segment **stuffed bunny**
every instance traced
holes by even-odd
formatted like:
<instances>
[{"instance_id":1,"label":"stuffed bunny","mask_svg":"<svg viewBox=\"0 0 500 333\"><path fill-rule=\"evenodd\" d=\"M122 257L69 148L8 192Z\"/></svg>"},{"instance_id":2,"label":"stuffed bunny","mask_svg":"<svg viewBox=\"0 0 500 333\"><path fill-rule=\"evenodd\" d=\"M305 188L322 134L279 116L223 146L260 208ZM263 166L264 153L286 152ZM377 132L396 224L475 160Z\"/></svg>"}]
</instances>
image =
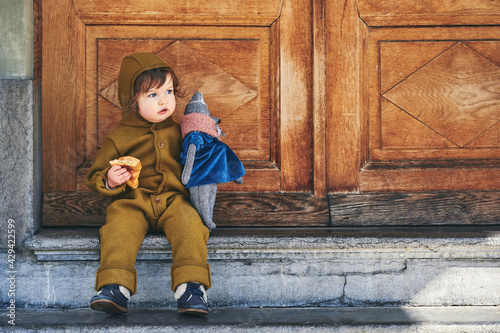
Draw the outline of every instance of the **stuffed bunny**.
<instances>
[{"instance_id":1,"label":"stuffed bunny","mask_svg":"<svg viewBox=\"0 0 500 333\"><path fill-rule=\"evenodd\" d=\"M215 202L218 183L223 183L233 181L239 184L243 183L242 177L245 173L242 163L229 147L218 139L221 134L225 136L218 126L220 122L218 118L210 116L210 113L201 93L196 91L191 100L187 105L181 123L181 131L184 141L181 156L181 162L184 166L181 181L190 191L192 204L197 210L206 226L212 231L217 226L213 221L213 209Z\"/></svg>"}]
</instances>

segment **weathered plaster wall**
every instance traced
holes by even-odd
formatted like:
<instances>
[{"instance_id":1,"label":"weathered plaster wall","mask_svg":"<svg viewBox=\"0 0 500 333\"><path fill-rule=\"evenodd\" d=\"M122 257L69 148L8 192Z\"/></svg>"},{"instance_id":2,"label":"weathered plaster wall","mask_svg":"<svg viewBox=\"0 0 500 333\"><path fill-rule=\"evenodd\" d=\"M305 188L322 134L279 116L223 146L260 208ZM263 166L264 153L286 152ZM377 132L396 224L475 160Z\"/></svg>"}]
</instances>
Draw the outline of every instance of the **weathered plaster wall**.
<instances>
[{"instance_id":1,"label":"weathered plaster wall","mask_svg":"<svg viewBox=\"0 0 500 333\"><path fill-rule=\"evenodd\" d=\"M34 51L33 42L33 0L0 0L0 79L5 78L33 78L34 69L33 68Z\"/></svg>"}]
</instances>

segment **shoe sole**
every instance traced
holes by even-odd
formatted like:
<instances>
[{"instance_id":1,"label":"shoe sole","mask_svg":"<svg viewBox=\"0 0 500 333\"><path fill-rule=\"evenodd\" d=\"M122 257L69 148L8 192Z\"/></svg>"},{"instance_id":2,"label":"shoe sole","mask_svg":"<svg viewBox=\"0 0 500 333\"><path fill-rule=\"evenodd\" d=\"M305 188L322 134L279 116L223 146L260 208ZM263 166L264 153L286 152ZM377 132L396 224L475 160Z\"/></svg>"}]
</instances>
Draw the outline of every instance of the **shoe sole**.
<instances>
[{"instance_id":1,"label":"shoe sole","mask_svg":"<svg viewBox=\"0 0 500 333\"><path fill-rule=\"evenodd\" d=\"M90 306L92 310L100 311L104 312L108 314L123 314L128 312L128 309L118 305L114 302L110 300L102 299L91 302Z\"/></svg>"},{"instance_id":2,"label":"shoe sole","mask_svg":"<svg viewBox=\"0 0 500 333\"><path fill-rule=\"evenodd\" d=\"M195 315L208 315L208 311L199 309L179 309L178 307L177 311L182 314Z\"/></svg>"}]
</instances>

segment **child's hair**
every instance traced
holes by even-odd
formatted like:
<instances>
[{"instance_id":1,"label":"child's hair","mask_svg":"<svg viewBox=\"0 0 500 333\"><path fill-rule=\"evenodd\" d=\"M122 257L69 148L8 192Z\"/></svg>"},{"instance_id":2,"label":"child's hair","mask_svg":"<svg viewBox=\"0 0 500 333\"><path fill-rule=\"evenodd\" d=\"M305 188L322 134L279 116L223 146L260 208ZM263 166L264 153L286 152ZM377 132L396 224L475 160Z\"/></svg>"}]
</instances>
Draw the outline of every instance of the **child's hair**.
<instances>
[{"instance_id":1,"label":"child's hair","mask_svg":"<svg viewBox=\"0 0 500 333\"><path fill-rule=\"evenodd\" d=\"M166 81L169 76L171 77L174 90L174 95L177 97L184 97L181 87L180 83L172 68L156 68L144 72L139 75L136 80L134 86L134 94L130 101L129 100L127 111L138 111L138 105L137 101L140 94L148 92L150 89L155 88L161 87Z\"/></svg>"}]
</instances>

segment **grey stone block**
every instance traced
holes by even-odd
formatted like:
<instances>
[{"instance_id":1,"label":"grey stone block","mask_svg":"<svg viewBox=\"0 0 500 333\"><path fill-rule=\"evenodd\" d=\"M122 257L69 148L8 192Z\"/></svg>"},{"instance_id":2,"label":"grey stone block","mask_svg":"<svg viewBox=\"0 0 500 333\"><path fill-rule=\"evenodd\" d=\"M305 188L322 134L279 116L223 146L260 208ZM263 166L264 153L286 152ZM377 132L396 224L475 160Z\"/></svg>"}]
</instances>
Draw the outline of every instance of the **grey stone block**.
<instances>
[{"instance_id":1,"label":"grey stone block","mask_svg":"<svg viewBox=\"0 0 500 333\"><path fill-rule=\"evenodd\" d=\"M491 278L500 274L500 263L496 260L487 261L459 260L407 260L405 269L387 274L383 273L366 275L360 274L348 275L345 290L348 301L354 304L358 303L373 302L388 304L400 304L422 306L454 305L458 306L475 305L499 305L500 280Z\"/></svg>"},{"instance_id":2,"label":"grey stone block","mask_svg":"<svg viewBox=\"0 0 500 333\"><path fill-rule=\"evenodd\" d=\"M16 243L21 244L24 237L33 233L33 226L35 207L34 194L36 189L34 180L35 168L33 104L33 86L31 80L0 80L0 158L1 162L0 167L0 201L0 216L1 220L0 227L0 248L6 249L8 244L7 235L9 221L15 226Z\"/></svg>"}]
</instances>

